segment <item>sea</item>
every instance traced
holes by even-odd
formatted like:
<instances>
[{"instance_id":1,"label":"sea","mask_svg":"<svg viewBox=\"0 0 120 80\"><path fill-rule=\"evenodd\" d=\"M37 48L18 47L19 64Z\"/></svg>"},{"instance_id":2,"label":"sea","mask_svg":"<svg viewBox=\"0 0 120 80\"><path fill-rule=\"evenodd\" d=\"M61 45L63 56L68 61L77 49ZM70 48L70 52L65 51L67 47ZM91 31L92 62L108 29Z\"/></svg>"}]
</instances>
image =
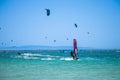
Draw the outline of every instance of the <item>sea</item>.
<instances>
[{"instance_id":1,"label":"sea","mask_svg":"<svg viewBox=\"0 0 120 80\"><path fill-rule=\"evenodd\" d=\"M79 59L74 61L70 55L70 51L72 50L0 50L0 80L120 80L120 51L118 50L80 50L78 51Z\"/></svg>"}]
</instances>

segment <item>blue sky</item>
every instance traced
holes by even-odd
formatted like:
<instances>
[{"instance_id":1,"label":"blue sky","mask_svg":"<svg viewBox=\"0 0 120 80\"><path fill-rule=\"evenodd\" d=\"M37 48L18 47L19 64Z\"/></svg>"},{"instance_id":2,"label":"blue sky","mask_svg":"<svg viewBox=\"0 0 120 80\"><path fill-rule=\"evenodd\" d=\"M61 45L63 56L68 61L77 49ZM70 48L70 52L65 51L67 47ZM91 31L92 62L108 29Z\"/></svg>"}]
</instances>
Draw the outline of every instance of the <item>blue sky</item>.
<instances>
[{"instance_id":1,"label":"blue sky","mask_svg":"<svg viewBox=\"0 0 120 80\"><path fill-rule=\"evenodd\" d=\"M54 46L72 46L73 44L73 38L76 38L79 47L86 47L108 49L120 49L120 33L119 35L120 29L120 0L0 0L0 47L5 46L14 46L33 45ZM47 8L51 10L51 12L50 16L46 16L46 12L45 9ZM79 26L76 29L74 25L75 23ZM91 34L87 34L88 31ZM56 42L53 41L56 40Z\"/></svg>"}]
</instances>

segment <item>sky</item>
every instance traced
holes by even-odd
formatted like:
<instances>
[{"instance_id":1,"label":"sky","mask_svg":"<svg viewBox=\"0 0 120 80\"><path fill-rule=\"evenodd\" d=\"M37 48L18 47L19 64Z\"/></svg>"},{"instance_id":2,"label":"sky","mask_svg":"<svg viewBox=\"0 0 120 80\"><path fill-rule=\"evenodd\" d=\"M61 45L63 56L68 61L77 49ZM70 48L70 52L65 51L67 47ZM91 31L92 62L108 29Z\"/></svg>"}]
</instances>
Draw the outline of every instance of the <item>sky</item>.
<instances>
[{"instance_id":1,"label":"sky","mask_svg":"<svg viewBox=\"0 0 120 80\"><path fill-rule=\"evenodd\" d=\"M79 47L86 47L104 49L120 49L120 0L0 0L0 47L7 46L19 46L30 45L51 46L73 46L73 38L77 39L77 43ZM44 9L50 9L50 14L48 17L46 14L46 10ZM77 24L77 29L74 24Z\"/></svg>"}]
</instances>

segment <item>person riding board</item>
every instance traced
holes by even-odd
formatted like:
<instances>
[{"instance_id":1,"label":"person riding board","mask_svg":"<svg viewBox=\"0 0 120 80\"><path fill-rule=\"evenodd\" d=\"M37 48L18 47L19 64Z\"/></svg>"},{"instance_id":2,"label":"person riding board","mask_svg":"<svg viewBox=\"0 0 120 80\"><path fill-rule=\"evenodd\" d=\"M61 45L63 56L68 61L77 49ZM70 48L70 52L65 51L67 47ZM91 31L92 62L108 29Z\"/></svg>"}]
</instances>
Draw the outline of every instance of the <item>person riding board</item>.
<instances>
[{"instance_id":1,"label":"person riding board","mask_svg":"<svg viewBox=\"0 0 120 80\"><path fill-rule=\"evenodd\" d=\"M77 43L76 39L73 39L73 51L70 52L70 53L74 60L80 59L78 57L78 52Z\"/></svg>"}]
</instances>

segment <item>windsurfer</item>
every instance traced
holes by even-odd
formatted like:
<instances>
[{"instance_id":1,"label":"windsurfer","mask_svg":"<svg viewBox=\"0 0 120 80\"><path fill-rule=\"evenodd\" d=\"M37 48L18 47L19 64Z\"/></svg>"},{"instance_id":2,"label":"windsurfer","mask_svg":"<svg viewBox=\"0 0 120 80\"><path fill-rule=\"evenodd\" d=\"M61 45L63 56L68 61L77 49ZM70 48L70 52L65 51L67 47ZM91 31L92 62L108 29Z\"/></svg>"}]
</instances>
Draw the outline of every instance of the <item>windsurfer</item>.
<instances>
[{"instance_id":1,"label":"windsurfer","mask_svg":"<svg viewBox=\"0 0 120 80\"><path fill-rule=\"evenodd\" d=\"M73 39L73 53L71 50L71 53L70 53L74 60L77 60L78 58L78 52L77 43L76 39Z\"/></svg>"}]
</instances>

